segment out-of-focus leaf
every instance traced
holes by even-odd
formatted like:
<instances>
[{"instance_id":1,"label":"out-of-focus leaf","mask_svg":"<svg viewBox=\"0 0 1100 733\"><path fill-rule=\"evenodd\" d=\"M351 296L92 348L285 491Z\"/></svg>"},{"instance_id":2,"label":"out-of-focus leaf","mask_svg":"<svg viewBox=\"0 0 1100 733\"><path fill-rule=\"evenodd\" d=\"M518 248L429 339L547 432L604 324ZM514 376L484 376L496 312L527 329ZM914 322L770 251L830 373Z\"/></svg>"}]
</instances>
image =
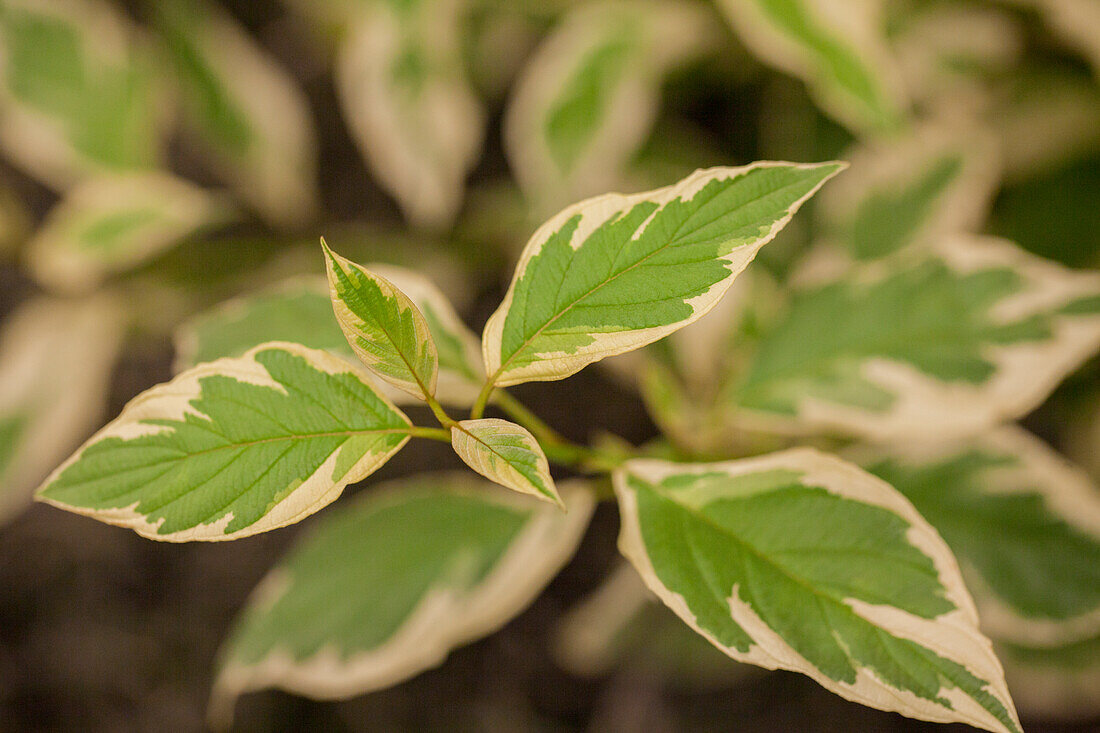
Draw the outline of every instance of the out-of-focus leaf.
<instances>
[{"instance_id":1,"label":"out-of-focus leaf","mask_svg":"<svg viewBox=\"0 0 1100 733\"><path fill-rule=\"evenodd\" d=\"M784 316L761 339L741 379L731 385L727 396L747 424L793 432L838 432L876 440L969 435L1021 415L1038 405L1066 375L1092 355L1100 344L1100 275L1071 271L1028 254L1009 242L969 235L937 239L932 250L893 269L872 265L845 273L841 279L795 292Z\"/></svg>"},{"instance_id":2,"label":"out-of-focus leaf","mask_svg":"<svg viewBox=\"0 0 1100 733\"><path fill-rule=\"evenodd\" d=\"M222 198L168 173L149 171L88 179L73 188L49 214L28 245L28 264L37 279L46 286L64 292L89 291L111 274L132 268L206 227L223 223L233 216L233 211Z\"/></svg>"},{"instance_id":3,"label":"out-of-focus leaf","mask_svg":"<svg viewBox=\"0 0 1100 733\"><path fill-rule=\"evenodd\" d=\"M55 465L100 423L106 405L112 369L122 342L124 323L120 306L110 295L101 295L89 300L66 301L41 298L24 304L6 319L0 338L0 522L30 504L32 490Z\"/></svg>"},{"instance_id":4,"label":"out-of-focus leaf","mask_svg":"<svg viewBox=\"0 0 1100 733\"><path fill-rule=\"evenodd\" d=\"M823 110L848 127L860 133L894 131L905 121L907 104L900 72L886 44L881 0L720 0L719 5L725 12L742 40L762 60L805 81L814 97Z\"/></svg>"},{"instance_id":5,"label":"out-of-focus leaf","mask_svg":"<svg viewBox=\"0 0 1100 733\"><path fill-rule=\"evenodd\" d=\"M966 130L956 127L925 127L900 140L874 141L861 144L842 155L851 165L850 170L824 192L816 209L824 235L833 239L856 260L875 259L893 254L919 242L963 231L976 231L982 223L999 180L1000 164L995 143L976 128Z\"/></svg>"},{"instance_id":6,"label":"out-of-focus leaf","mask_svg":"<svg viewBox=\"0 0 1100 733\"><path fill-rule=\"evenodd\" d=\"M1033 646L1054 646L1100 635L1100 489L1081 471L1021 428L1006 426L966 441L910 443L857 451L858 461L904 494L943 537L958 558L977 602L983 630L995 639Z\"/></svg>"},{"instance_id":7,"label":"out-of-focus leaf","mask_svg":"<svg viewBox=\"0 0 1100 733\"><path fill-rule=\"evenodd\" d=\"M136 44L133 29L110 3L94 0L10 0L0 11L0 145L7 157L36 178L55 188L64 188L90 174L155 167L160 157L161 109L153 83L154 71L147 54Z\"/></svg>"},{"instance_id":8,"label":"out-of-focus leaf","mask_svg":"<svg viewBox=\"0 0 1100 733\"><path fill-rule=\"evenodd\" d=\"M337 59L336 82L346 121L379 182L394 196L409 221L416 226L440 229L450 226L461 205L466 175L477 160L483 137L484 113L464 76L460 50L456 36L465 7L463 0L427 0L417 3L375 3L364 6L360 19L352 26Z\"/></svg>"},{"instance_id":9,"label":"out-of-focus leaf","mask_svg":"<svg viewBox=\"0 0 1100 733\"><path fill-rule=\"evenodd\" d=\"M294 225L308 218L316 210L316 145L306 101L291 79L226 12L207 0L158 0L149 4L178 81L186 122L209 154L221 176L268 220L278 225Z\"/></svg>"},{"instance_id":10,"label":"out-of-focus leaf","mask_svg":"<svg viewBox=\"0 0 1100 733\"><path fill-rule=\"evenodd\" d=\"M225 722L237 697L246 691L276 687L322 699L344 698L388 687L441 663L452 649L493 632L525 608L535 598L575 551L595 505L590 491L575 482L563 486L569 512L495 487L468 474L426 474L382 486L331 512L259 585L222 652L222 661L211 702L211 719Z\"/></svg>"},{"instance_id":11,"label":"out-of-focus leaf","mask_svg":"<svg viewBox=\"0 0 1100 733\"><path fill-rule=\"evenodd\" d=\"M523 189L542 211L550 211L581 198L620 188L627 164L648 135L657 113L661 78L671 68L703 50L713 38L705 9L692 3L612 0L582 5L567 15L555 31L540 45L518 81L505 118L505 140L510 162Z\"/></svg>"}]
</instances>

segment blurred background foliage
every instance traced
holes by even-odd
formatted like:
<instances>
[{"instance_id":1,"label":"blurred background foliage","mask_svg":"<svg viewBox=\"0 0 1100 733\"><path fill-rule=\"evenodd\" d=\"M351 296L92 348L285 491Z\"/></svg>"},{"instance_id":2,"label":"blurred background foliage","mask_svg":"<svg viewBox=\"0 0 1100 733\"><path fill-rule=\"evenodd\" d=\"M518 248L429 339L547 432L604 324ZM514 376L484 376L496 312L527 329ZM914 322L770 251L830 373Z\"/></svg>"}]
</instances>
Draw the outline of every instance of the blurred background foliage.
<instances>
[{"instance_id":1,"label":"blurred background foliage","mask_svg":"<svg viewBox=\"0 0 1100 733\"><path fill-rule=\"evenodd\" d=\"M176 330L223 301L321 273L320 234L354 261L404 264L432 277L476 328L499 300L515 257L534 227L565 204L610 190L633 191L669 184L698 167L767 160L851 159L853 168L759 256L767 272L752 288L781 289L810 245L828 238L857 259L877 257L914 239L958 231L993 233L1074 268L1100 267L1100 10L1094 0L714 0L293 0L262 2L195 0L2 0L0 14L0 520L0 728L7 730L192 730L200 727L216 647L246 594L297 528L218 547L166 547L59 512L27 509L31 490L55 464L137 392L170 376ZM579 557L531 609L499 635L456 653L444 666L394 689L329 707L271 692L242 702L241 726L267 730L712 730L925 730L933 727L847 704L795 675L746 673L685 633L624 580L614 603L624 613L613 635L553 650L597 597L586 598L553 634L557 619L613 568L615 513L603 507ZM610 373L591 370L566 385L531 385L517 390L566 433L581 439L601 428L639 443L657 435L640 398ZM1100 369L1094 361L1075 374L1026 423L1100 477ZM385 468L387 476L454 461L445 449L419 445ZM1083 709L1039 710L1041 720L1096 716L1100 692L1092 690ZM1100 655L1077 649L1072 663L1100 688ZM227 324L237 330L286 318L275 308ZM1041 722L1030 730L1096 730ZM698 344L673 346L681 358L694 358ZM660 422L660 399L646 395Z\"/></svg>"}]
</instances>

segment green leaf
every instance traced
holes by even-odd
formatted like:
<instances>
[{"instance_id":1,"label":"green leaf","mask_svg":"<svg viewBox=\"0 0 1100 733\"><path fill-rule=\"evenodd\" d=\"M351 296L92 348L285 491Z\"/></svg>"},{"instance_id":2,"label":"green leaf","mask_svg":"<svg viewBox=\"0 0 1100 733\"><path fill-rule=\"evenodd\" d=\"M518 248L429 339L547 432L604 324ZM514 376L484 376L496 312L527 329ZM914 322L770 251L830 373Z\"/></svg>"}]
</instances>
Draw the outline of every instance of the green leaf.
<instances>
[{"instance_id":1,"label":"green leaf","mask_svg":"<svg viewBox=\"0 0 1100 733\"><path fill-rule=\"evenodd\" d=\"M805 0L720 0L718 5L726 14L740 37L753 53L767 63L804 80L813 96L824 111L856 132L875 132L894 131L903 123L907 108L900 73L886 44L881 2L853 3Z\"/></svg>"},{"instance_id":2,"label":"green leaf","mask_svg":"<svg viewBox=\"0 0 1100 733\"><path fill-rule=\"evenodd\" d=\"M299 224L310 217L316 207L316 145L306 98L285 71L268 55L231 16L211 2L188 0L161 0L149 6L177 81L186 122L210 157L219 175L273 224L284 227Z\"/></svg>"},{"instance_id":3,"label":"green leaf","mask_svg":"<svg viewBox=\"0 0 1100 733\"><path fill-rule=\"evenodd\" d=\"M47 479L36 495L38 500L112 524L129 527L149 538L168 541L227 540L255 534L297 522L335 500L347 485L363 479L383 464L407 442L411 428L407 418L340 359L296 344L262 344L242 357L202 364L140 395Z\"/></svg>"},{"instance_id":4,"label":"green leaf","mask_svg":"<svg viewBox=\"0 0 1100 733\"><path fill-rule=\"evenodd\" d=\"M673 186L630 196L608 194L569 207L541 226L527 244L503 303L487 322L482 343L486 370L494 383L504 386L526 381L563 379L599 359L642 347L704 316L718 301L735 278L820 186L844 167L839 163L804 165L765 162L744 167L703 169Z\"/></svg>"},{"instance_id":5,"label":"green leaf","mask_svg":"<svg viewBox=\"0 0 1100 733\"><path fill-rule=\"evenodd\" d=\"M857 260L875 259L895 253L919 242L962 231L974 231L983 223L999 180L1000 167L994 143L986 136L930 127L899 140L869 142L858 145L843 156L851 162L851 169L823 193L819 206L822 228Z\"/></svg>"},{"instance_id":6,"label":"green leaf","mask_svg":"<svg viewBox=\"0 0 1100 733\"><path fill-rule=\"evenodd\" d=\"M457 455L476 472L496 483L522 493L529 494L564 507L549 471L548 461L534 436L524 428L509 421L495 418L460 421L451 428L452 445Z\"/></svg>"},{"instance_id":7,"label":"green leaf","mask_svg":"<svg viewBox=\"0 0 1100 733\"><path fill-rule=\"evenodd\" d=\"M745 423L782 431L833 431L881 440L927 436L971 435L1006 419L1021 416L1040 403L1060 381L1100 346L1100 318L1095 312L1071 313L1064 307L1100 292L1100 276L1075 272L1031 256L1009 243L996 239L962 235L938 240L928 255L887 270L871 266L847 274L840 280L796 292L783 318L764 334L742 377L729 390L728 397Z\"/></svg>"},{"instance_id":8,"label":"green leaf","mask_svg":"<svg viewBox=\"0 0 1100 733\"><path fill-rule=\"evenodd\" d=\"M438 354L425 318L406 294L386 279L332 252L322 240L332 301L337 321L356 355L377 375L399 389L421 399L428 399L434 395L438 373Z\"/></svg>"},{"instance_id":9,"label":"green leaf","mask_svg":"<svg viewBox=\"0 0 1100 733\"><path fill-rule=\"evenodd\" d=\"M658 110L661 79L668 71L704 50L715 39L711 19L702 7L691 3L637 1L584 3L569 13L535 52L518 82L506 115L504 132L508 155L520 183L529 196L551 211L573 200L620 188L627 164L649 134Z\"/></svg>"},{"instance_id":10,"label":"green leaf","mask_svg":"<svg viewBox=\"0 0 1100 733\"><path fill-rule=\"evenodd\" d=\"M231 207L221 198L171 174L153 171L89 179L74 187L49 214L28 245L29 266L39 281L52 288L67 292L91 290L109 275L130 269L175 245L205 228L226 222L233 216Z\"/></svg>"},{"instance_id":11,"label":"green leaf","mask_svg":"<svg viewBox=\"0 0 1100 733\"><path fill-rule=\"evenodd\" d=\"M388 687L441 663L452 649L493 632L524 609L574 553L595 505L591 493L577 484L562 486L570 510L567 514L523 496L501 491L467 474L428 474L378 487L333 511L292 549L256 590L225 646L211 704L211 718L226 720L239 693L274 686L318 698L343 698Z\"/></svg>"},{"instance_id":12,"label":"green leaf","mask_svg":"<svg viewBox=\"0 0 1100 733\"><path fill-rule=\"evenodd\" d=\"M102 294L93 298L71 301L38 298L30 300L7 316L0 332L0 523L29 505L34 487L83 439L102 423L113 370L126 331L121 305L110 295Z\"/></svg>"},{"instance_id":13,"label":"green leaf","mask_svg":"<svg viewBox=\"0 0 1100 733\"><path fill-rule=\"evenodd\" d=\"M1000 666L986 638L977 629L978 618L948 547L905 499L885 483L839 459L808 449L802 449L726 463L688 465L641 459L627 463L614 477L623 523L618 547L639 571L647 586L689 625L733 658L771 669L782 668L805 673L833 692L862 704L937 722L959 721L992 731L1020 731Z\"/></svg>"},{"instance_id":14,"label":"green leaf","mask_svg":"<svg viewBox=\"0 0 1100 733\"><path fill-rule=\"evenodd\" d=\"M1085 474L1021 428L1007 426L968 441L868 448L858 454L863 465L901 491L944 538L959 559L978 604L983 630L995 638L1027 645L1054 645L1100 634L1100 490Z\"/></svg>"},{"instance_id":15,"label":"green leaf","mask_svg":"<svg viewBox=\"0 0 1100 733\"><path fill-rule=\"evenodd\" d=\"M381 185L394 196L408 220L416 226L444 229L451 224L461 205L465 178L476 162L482 143L485 114L463 74L463 63L455 30L460 27L462 4L455 2L425 2L406 4L376 3L359 9L359 19L350 29L337 55L336 83L345 118L355 139Z\"/></svg>"},{"instance_id":16,"label":"green leaf","mask_svg":"<svg viewBox=\"0 0 1100 733\"><path fill-rule=\"evenodd\" d=\"M152 168L159 160L161 116L150 63L134 42L134 30L112 4L93 0L10 0L0 12L0 44L4 49L4 64L0 76L0 106L4 111L0 125L0 145L9 159L35 177L55 188L64 188L89 174Z\"/></svg>"}]
</instances>

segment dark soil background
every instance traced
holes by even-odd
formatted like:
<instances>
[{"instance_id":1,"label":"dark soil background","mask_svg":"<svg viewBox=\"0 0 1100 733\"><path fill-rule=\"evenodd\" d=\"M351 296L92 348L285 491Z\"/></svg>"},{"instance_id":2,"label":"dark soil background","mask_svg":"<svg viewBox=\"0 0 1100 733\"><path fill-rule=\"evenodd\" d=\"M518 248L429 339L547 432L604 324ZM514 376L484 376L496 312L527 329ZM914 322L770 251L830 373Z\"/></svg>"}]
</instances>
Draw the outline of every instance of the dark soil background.
<instances>
[{"instance_id":1,"label":"dark soil background","mask_svg":"<svg viewBox=\"0 0 1100 733\"><path fill-rule=\"evenodd\" d=\"M0 731L102 731L201 731L217 648L249 592L298 534L315 520L233 543L173 545L148 541L130 532L38 504L0 530ZM319 703L274 691L246 695L237 706L237 731L734 731L772 733L783 731L966 731L969 727L929 725L847 703L799 674L771 673L733 687L690 693L633 670L596 680L577 680L557 668L547 652L552 630L561 613L596 586L615 562L618 519L611 505L601 506L578 555L532 606L495 636L455 651L445 664L397 687L343 702ZM226 4L298 78L310 97L321 144L322 195L328 220L400 224L395 208L370 179L339 118L329 75L302 51L304 42L274 3L239 0ZM566 382L520 386L514 392L569 437L585 441L603 428L638 443L656 433L637 398L590 368ZM171 348L166 335L134 336L116 372L110 398L109 417L140 391L170 377ZM703 96L691 111L699 124L714 131L732 160L746 163L754 145L751 98L741 106ZM383 480L423 470L461 466L446 446L414 442L365 484L348 488L349 495ZM12 263L0 265L0 319L37 290ZM500 299L504 269L487 280L467 318L479 327ZM489 130L486 155L473 179L488 180L505 172L497 123ZM55 199L49 192L12 171L5 171L40 215ZM1100 731L1100 722L1070 726L1030 723L1032 733ZM177 170L204 180L183 149L176 151Z\"/></svg>"}]
</instances>

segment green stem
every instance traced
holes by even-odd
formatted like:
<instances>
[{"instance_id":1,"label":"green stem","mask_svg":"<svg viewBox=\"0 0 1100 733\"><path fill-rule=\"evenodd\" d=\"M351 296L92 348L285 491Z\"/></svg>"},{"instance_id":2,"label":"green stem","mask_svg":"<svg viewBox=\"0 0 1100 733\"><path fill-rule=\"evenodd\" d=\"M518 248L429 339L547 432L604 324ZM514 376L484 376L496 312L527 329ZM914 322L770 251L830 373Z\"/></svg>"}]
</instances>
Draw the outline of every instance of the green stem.
<instances>
[{"instance_id":1,"label":"green stem","mask_svg":"<svg viewBox=\"0 0 1100 733\"><path fill-rule=\"evenodd\" d=\"M412 437L424 438L449 443L451 442L451 435L449 429L415 426L411 426L408 430L408 434Z\"/></svg>"},{"instance_id":2,"label":"green stem","mask_svg":"<svg viewBox=\"0 0 1100 733\"><path fill-rule=\"evenodd\" d=\"M436 418L443 427L449 429L458 422L448 415L440 403L431 395L425 392L424 397L427 404L430 408Z\"/></svg>"},{"instance_id":3,"label":"green stem","mask_svg":"<svg viewBox=\"0 0 1100 733\"><path fill-rule=\"evenodd\" d=\"M486 382L478 396L470 412L470 419L479 419L483 417L487 405L496 385L491 379Z\"/></svg>"},{"instance_id":4,"label":"green stem","mask_svg":"<svg viewBox=\"0 0 1100 733\"><path fill-rule=\"evenodd\" d=\"M496 392L492 401L514 420L525 427L541 442L559 444L566 444L570 442L504 389L500 389Z\"/></svg>"}]
</instances>

